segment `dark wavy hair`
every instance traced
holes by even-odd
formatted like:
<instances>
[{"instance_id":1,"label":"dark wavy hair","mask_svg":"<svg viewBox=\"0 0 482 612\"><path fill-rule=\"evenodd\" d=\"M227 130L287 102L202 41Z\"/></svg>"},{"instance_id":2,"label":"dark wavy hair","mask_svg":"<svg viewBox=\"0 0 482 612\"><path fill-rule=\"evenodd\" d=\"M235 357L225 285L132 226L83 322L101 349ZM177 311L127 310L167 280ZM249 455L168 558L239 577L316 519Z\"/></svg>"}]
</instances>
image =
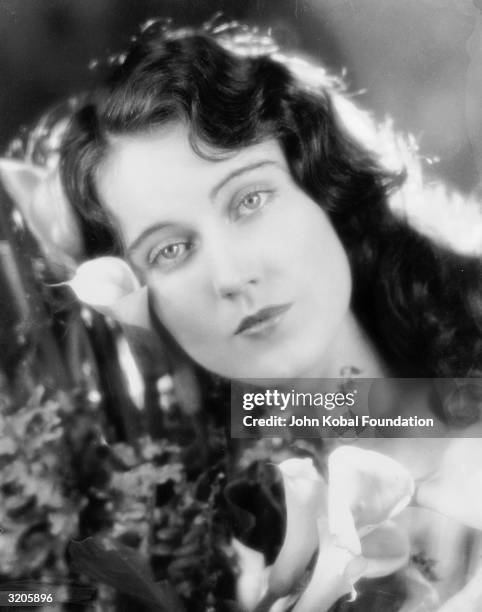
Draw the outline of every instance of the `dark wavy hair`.
<instances>
[{"instance_id":1,"label":"dark wavy hair","mask_svg":"<svg viewBox=\"0 0 482 612\"><path fill-rule=\"evenodd\" d=\"M327 212L348 254L353 276L353 310L396 376L441 377L482 375L482 300L480 259L457 255L434 244L392 213L387 203L388 195L403 183L404 175L387 172L341 125L333 107L330 87L306 88L286 63L259 48L256 53L238 54L226 47L225 41L235 41L236 32L224 32L222 39L207 28L177 31L151 25L111 69L106 87L89 97L74 115L63 146L61 170L66 192L81 221L88 257L106 254L122 254L122 243L113 223L98 200L94 174L108 147L108 136L139 133L178 120L188 125L191 145L200 156L208 156L211 150L232 151L273 137L280 143L295 183Z\"/></svg>"}]
</instances>

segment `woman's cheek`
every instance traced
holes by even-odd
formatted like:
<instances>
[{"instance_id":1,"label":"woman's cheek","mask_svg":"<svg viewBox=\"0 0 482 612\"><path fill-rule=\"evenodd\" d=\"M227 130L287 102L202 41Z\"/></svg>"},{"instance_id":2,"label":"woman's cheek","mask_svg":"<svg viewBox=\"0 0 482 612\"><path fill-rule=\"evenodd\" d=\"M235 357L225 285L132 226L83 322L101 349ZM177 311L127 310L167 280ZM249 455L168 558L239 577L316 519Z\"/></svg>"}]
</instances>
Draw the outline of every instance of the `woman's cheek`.
<instances>
[{"instance_id":1,"label":"woman's cheek","mask_svg":"<svg viewBox=\"0 0 482 612\"><path fill-rule=\"evenodd\" d=\"M181 271L165 274L157 272L151 272L146 279L155 311L160 320L166 328L181 345L186 348L185 344L191 342L194 337L205 335L204 329L209 321L209 310L200 282L199 275L189 275Z\"/></svg>"}]
</instances>

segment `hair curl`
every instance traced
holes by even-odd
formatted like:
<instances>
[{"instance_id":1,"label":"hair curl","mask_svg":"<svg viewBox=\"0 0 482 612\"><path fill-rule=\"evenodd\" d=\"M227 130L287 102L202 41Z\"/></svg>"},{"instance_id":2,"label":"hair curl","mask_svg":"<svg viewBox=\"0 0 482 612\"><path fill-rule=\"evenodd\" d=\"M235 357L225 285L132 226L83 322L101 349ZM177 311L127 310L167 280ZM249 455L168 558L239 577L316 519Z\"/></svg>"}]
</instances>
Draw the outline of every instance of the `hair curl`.
<instances>
[{"instance_id":1,"label":"hair curl","mask_svg":"<svg viewBox=\"0 0 482 612\"><path fill-rule=\"evenodd\" d=\"M109 145L108 136L139 133L177 120L187 124L193 149L201 156L209 156L214 151L232 151L273 137L279 141L295 182L327 212L348 254L353 276L352 305L355 313L396 375L425 377L482 376L482 300L480 259L459 256L431 242L393 214L387 203L388 195L403 183L404 175L388 172L341 125L333 107L331 87L305 87L291 68L268 51L240 55L227 48L226 41L235 41L236 32L224 31L222 37L207 28L196 30L173 30L152 26L140 36L112 70L105 88L89 98L74 115L63 146L61 169L65 189L81 220L88 257L109 253L122 254L122 242L100 201L95 188L95 172Z\"/></svg>"}]
</instances>

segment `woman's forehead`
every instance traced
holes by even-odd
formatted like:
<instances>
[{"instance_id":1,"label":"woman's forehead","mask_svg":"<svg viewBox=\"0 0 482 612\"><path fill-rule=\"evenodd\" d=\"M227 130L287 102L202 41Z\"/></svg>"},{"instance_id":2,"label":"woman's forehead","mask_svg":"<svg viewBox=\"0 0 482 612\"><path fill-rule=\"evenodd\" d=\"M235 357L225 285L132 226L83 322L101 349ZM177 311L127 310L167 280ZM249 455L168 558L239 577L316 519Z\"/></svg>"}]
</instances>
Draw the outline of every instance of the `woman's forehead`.
<instances>
[{"instance_id":1,"label":"woman's forehead","mask_svg":"<svg viewBox=\"0 0 482 612\"><path fill-rule=\"evenodd\" d=\"M200 156L190 144L187 127L175 125L136 135L111 138L109 150L96 175L97 188L102 203L119 222L127 243L141 232L145 226L163 216L189 214L190 207L198 206L201 199L214 200L234 180L258 168L271 166L286 169L286 161L278 143L274 138L230 152L210 150L209 158Z\"/></svg>"},{"instance_id":2,"label":"woman's forehead","mask_svg":"<svg viewBox=\"0 0 482 612\"><path fill-rule=\"evenodd\" d=\"M255 158L272 157L277 160L284 160L283 154L277 141L273 138L233 150L217 149L200 141L199 151L190 143L190 135L187 127L177 123L132 135L115 136L110 138L108 150L99 173L99 180L102 181L102 175L106 173L125 171L134 167L138 170L151 164L162 164L160 170L164 169L168 171L179 168L187 168L197 171L215 174L240 163L247 159Z\"/></svg>"}]
</instances>

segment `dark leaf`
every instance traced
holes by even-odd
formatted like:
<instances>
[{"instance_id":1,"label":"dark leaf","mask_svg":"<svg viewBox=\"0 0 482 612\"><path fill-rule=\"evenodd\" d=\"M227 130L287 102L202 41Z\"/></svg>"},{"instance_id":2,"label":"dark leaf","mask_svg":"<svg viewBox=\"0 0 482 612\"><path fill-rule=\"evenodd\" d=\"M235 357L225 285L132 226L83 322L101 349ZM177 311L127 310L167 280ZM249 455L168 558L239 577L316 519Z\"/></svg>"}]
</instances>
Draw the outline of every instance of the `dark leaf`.
<instances>
[{"instance_id":1,"label":"dark leaf","mask_svg":"<svg viewBox=\"0 0 482 612\"><path fill-rule=\"evenodd\" d=\"M224 492L233 530L235 536L248 546L264 553L268 564L273 562L281 544L283 531L283 516L277 498L279 486L275 483L263 482L262 475L256 474L257 481L251 478L239 479L228 484Z\"/></svg>"},{"instance_id":2,"label":"dark leaf","mask_svg":"<svg viewBox=\"0 0 482 612\"><path fill-rule=\"evenodd\" d=\"M225 612L243 612L243 611L237 603L233 601L227 600L226 600L222 602L222 611Z\"/></svg>"},{"instance_id":3,"label":"dark leaf","mask_svg":"<svg viewBox=\"0 0 482 612\"><path fill-rule=\"evenodd\" d=\"M175 591L168 583L157 584L152 578L150 568L138 552L131 548L116 542L96 537L90 537L80 542L69 542L68 551L73 569L83 573L96 580L144 602L151 606L153 610L160 612L183 612L183 608Z\"/></svg>"}]
</instances>

